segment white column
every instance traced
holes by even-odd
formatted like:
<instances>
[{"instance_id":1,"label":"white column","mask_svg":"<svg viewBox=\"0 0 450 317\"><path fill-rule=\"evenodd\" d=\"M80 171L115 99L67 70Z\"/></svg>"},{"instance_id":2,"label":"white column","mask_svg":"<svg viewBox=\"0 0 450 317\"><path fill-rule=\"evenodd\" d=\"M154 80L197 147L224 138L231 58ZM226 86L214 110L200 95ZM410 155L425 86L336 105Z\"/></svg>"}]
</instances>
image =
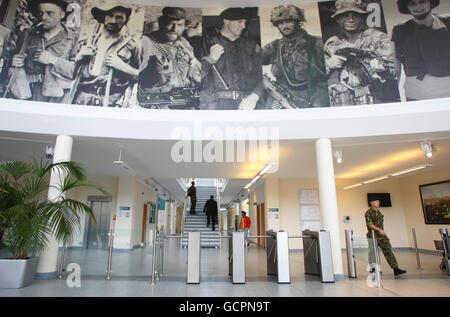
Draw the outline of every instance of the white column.
<instances>
[{"instance_id":1,"label":"white column","mask_svg":"<svg viewBox=\"0 0 450 317\"><path fill-rule=\"evenodd\" d=\"M39 262L37 270L36 277L41 279L52 278L56 277L56 272L58 256L59 243L53 235L49 235L48 238L49 242L46 249L42 252L40 254ZM72 147L73 141L72 137L64 135L59 135L56 140L54 151L53 163L65 162L71 160ZM61 192L59 189L60 184L64 177L59 171L52 171L50 178L50 185L48 193L48 199L51 201L55 201L61 197Z\"/></svg>"},{"instance_id":2,"label":"white column","mask_svg":"<svg viewBox=\"0 0 450 317\"><path fill-rule=\"evenodd\" d=\"M316 140L316 159L318 175L321 219L322 228L330 232L334 273L336 279L341 279L344 277L341 251L340 234L339 221L336 195L335 180L332 151L331 143L330 139L324 138Z\"/></svg>"}]
</instances>

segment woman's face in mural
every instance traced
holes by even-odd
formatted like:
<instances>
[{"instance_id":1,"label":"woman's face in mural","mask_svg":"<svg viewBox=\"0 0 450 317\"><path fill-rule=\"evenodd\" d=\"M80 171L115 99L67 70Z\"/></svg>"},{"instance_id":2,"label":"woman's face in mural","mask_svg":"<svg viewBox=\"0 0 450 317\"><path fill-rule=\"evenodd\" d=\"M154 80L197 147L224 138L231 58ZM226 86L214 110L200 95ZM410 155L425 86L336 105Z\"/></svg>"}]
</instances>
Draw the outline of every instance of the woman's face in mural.
<instances>
[{"instance_id":1,"label":"woman's face in mural","mask_svg":"<svg viewBox=\"0 0 450 317\"><path fill-rule=\"evenodd\" d=\"M349 32L358 32L360 29L364 21L364 16L360 14L355 12L350 11L342 14L336 17L338 23L344 31Z\"/></svg>"},{"instance_id":2,"label":"woman's face in mural","mask_svg":"<svg viewBox=\"0 0 450 317\"><path fill-rule=\"evenodd\" d=\"M56 27L61 21L64 17L65 14L59 6L51 3L40 3L38 13L38 18L40 22L40 27L44 30L50 30Z\"/></svg>"},{"instance_id":3,"label":"woman's face in mural","mask_svg":"<svg viewBox=\"0 0 450 317\"><path fill-rule=\"evenodd\" d=\"M293 20L285 20L277 23L277 27L280 32L283 36L289 36L296 33L298 30L298 22Z\"/></svg>"},{"instance_id":4,"label":"woman's face in mural","mask_svg":"<svg viewBox=\"0 0 450 317\"><path fill-rule=\"evenodd\" d=\"M410 14L419 19L423 18L428 15L431 11L431 5L430 0L410 0L407 6L409 11L410 11Z\"/></svg>"}]
</instances>

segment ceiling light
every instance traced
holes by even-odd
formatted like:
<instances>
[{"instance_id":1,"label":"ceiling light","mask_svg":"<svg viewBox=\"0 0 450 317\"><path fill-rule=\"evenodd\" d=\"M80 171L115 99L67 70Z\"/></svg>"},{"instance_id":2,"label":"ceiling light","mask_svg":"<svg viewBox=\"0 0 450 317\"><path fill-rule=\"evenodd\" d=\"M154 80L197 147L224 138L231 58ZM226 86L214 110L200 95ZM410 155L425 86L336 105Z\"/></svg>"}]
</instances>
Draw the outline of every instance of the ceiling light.
<instances>
[{"instance_id":1,"label":"ceiling light","mask_svg":"<svg viewBox=\"0 0 450 317\"><path fill-rule=\"evenodd\" d=\"M259 174L261 176L265 174L272 166L272 164L267 164Z\"/></svg>"},{"instance_id":2,"label":"ceiling light","mask_svg":"<svg viewBox=\"0 0 450 317\"><path fill-rule=\"evenodd\" d=\"M115 161L113 161L114 166L115 165L117 165L126 170L132 170L130 166L129 166L123 161L121 157L122 155L122 149L120 149L119 155L119 159Z\"/></svg>"},{"instance_id":3,"label":"ceiling light","mask_svg":"<svg viewBox=\"0 0 450 317\"><path fill-rule=\"evenodd\" d=\"M338 150L334 150L333 154L335 158L337 163L340 164L341 164L343 160L342 159L342 150L340 149L336 149Z\"/></svg>"},{"instance_id":4,"label":"ceiling light","mask_svg":"<svg viewBox=\"0 0 450 317\"><path fill-rule=\"evenodd\" d=\"M378 181L384 179L388 178L388 176L384 176L376 178L366 181L364 181L363 184L366 184Z\"/></svg>"},{"instance_id":5,"label":"ceiling light","mask_svg":"<svg viewBox=\"0 0 450 317\"><path fill-rule=\"evenodd\" d=\"M430 141L425 141L421 143L421 148L424 153L425 153L428 158L431 158L433 154L433 150L432 145Z\"/></svg>"},{"instance_id":6,"label":"ceiling light","mask_svg":"<svg viewBox=\"0 0 450 317\"><path fill-rule=\"evenodd\" d=\"M343 190L348 189L360 186L363 184L361 183L360 183L353 185L342 188L345 189Z\"/></svg>"},{"instance_id":7,"label":"ceiling light","mask_svg":"<svg viewBox=\"0 0 450 317\"><path fill-rule=\"evenodd\" d=\"M258 175L250 182L252 183L254 183L262 176Z\"/></svg>"},{"instance_id":8,"label":"ceiling light","mask_svg":"<svg viewBox=\"0 0 450 317\"><path fill-rule=\"evenodd\" d=\"M414 171L425 168L431 165L424 164L422 165L421 165L407 169L391 174L391 176L396 176L400 175Z\"/></svg>"}]
</instances>

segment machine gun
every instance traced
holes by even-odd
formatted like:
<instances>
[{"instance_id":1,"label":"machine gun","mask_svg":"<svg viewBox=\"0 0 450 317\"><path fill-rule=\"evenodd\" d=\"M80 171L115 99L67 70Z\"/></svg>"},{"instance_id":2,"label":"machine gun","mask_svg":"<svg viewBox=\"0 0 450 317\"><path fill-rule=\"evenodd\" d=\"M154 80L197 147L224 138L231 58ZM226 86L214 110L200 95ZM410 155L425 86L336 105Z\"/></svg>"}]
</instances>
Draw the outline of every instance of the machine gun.
<instances>
[{"instance_id":1,"label":"machine gun","mask_svg":"<svg viewBox=\"0 0 450 317\"><path fill-rule=\"evenodd\" d=\"M381 63L382 61L383 66L387 68L392 68L396 67L394 61L376 56L378 55L368 50L356 49L358 48L345 47L347 48L343 48L336 50L335 54L345 57L349 60L356 59L356 60L369 59L378 59Z\"/></svg>"},{"instance_id":2,"label":"machine gun","mask_svg":"<svg viewBox=\"0 0 450 317\"><path fill-rule=\"evenodd\" d=\"M336 55L344 56L347 60L346 64L350 71L352 72L360 78L363 85L367 85L376 79L383 83L391 76L391 73L395 72L395 65L394 61L380 57L376 54L371 51L347 47L336 50ZM381 63L385 70L379 71L373 71L370 67L370 60L376 59Z\"/></svg>"},{"instance_id":3,"label":"machine gun","mask_svg":"<svg viewBox=\"0 0 450 317\"><path fill-rule=\"evenodd\" d=\"M170 92L164 93L147 93L140 91L137 97L139 105L145 108L154 109L168 108L171 109L199 109L200 99L200 93L198 88L194 87L182 87L180 88L173 88Z\"/></svg>"},{"instance_id":4,"label":"machine gun","mask_svg":"<svg viewBox=\"0 0 450 317\"><path fill-rule=\"evenodd\" d=\"M288 91L278 85L270 78L266 75L264 75L263 80L264 85L265 87L274 99L274 103L272 104L272 108L277 109L295 109L294 103L290 94Z\"/></svg>"}]
</instances>

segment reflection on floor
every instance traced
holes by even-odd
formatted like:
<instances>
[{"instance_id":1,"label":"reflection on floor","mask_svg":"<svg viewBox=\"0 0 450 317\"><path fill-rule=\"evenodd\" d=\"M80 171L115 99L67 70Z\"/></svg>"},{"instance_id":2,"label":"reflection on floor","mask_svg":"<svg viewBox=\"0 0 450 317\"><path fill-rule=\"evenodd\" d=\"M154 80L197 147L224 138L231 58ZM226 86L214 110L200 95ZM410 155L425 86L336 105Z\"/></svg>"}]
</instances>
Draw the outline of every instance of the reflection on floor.
<instances>
[{"instance_id":1,"label":"reflection on floor","mask_svg":"<svg viewBox=\"0 0 450 317\"><path fill-rule=\"evenodd\" d=\"M408 250L399 250L395 251L400 267L409 270L407 274L395 277L382 256L382 288L375 288L367 286L367 250L361 249L355 251L358 277L354 279L346 279L335 283L325 284L321 283L319 277L304 275L303 260L303 253L299 251L290 251L291 284L276 284L276 277L266 275L266 250L253 245L247 249L246 284L234 286L228 273L228 247L225 240L220 249L201 249L201 283L197 285L186 285L186 271L187 249L180 248L178 241L168 240L165 250L164 276L154 285L150 285L151 277L152 247L139 248L127 253L114 252L113 256L111 280L105 280L105 273L108 254L107 251L90 251L72 250L67 253L65 264L77 263L81 266L82 278L80 288L68 288L65 277L60 280L35 280L31 286L18 290L0 289L0 296L137 296L182 297L222 296L233 297L267 297L286 296L301 297L305 296L326 297L343 296L347 297L376 296L390 297L395 296L450 296L450 277L439 270L441 255L420 254L423 271L417 271L415 252ZM343 252L344 273L347 273L347 262L345 253Z\"/></svg>"}]
</instances>

